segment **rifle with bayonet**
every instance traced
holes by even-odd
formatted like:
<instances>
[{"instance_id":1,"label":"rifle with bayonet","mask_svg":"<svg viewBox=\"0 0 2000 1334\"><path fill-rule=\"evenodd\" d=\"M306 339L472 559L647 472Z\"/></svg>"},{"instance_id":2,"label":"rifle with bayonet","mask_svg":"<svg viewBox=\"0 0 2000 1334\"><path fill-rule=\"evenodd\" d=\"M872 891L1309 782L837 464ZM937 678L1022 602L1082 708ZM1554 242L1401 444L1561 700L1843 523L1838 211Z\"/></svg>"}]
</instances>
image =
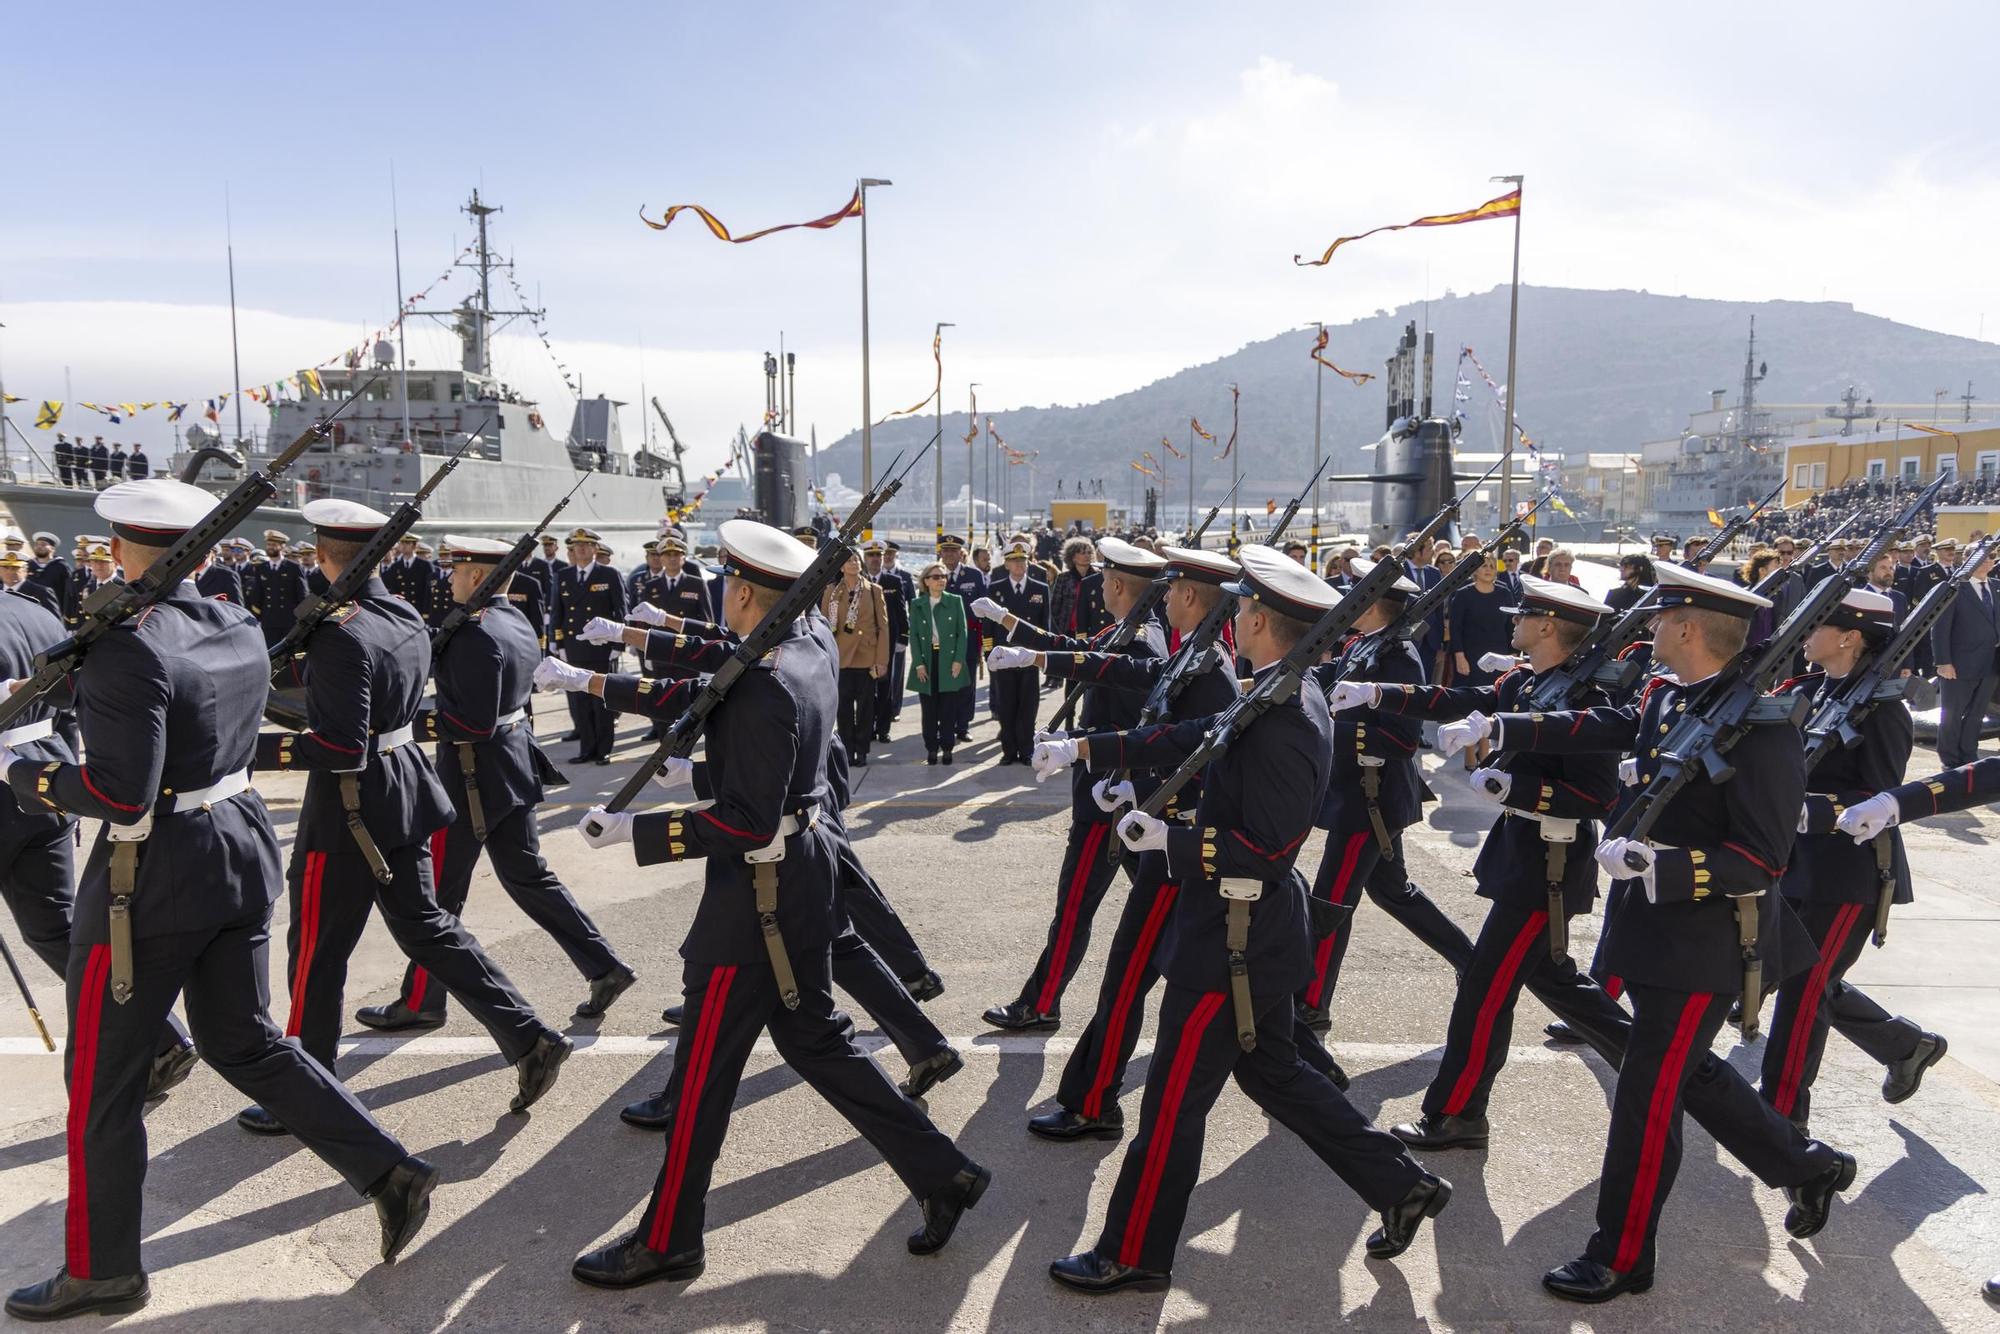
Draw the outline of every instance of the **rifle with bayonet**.
<instances>
[{"instance_id":1,"label":"rifle with bayonet","mask_svg":"<svg viewBox=\"0 0 2000 1334\"><path fill-rule=\"evenodd\" d=\"M1473 552L1463 556L1431 586L1410 602L1384 632L1385 639L1409 640L1417 634L1437 608L1447 603L1452 594L1471 581L1479 569L1503 551L1507 543L1520 535L1529 518L1555 494L1549 491L1531 507L1510 521L1495 537Z\"/></svg>"},{"instance_id":2,"label":"rifle with bayonet","mask_svg":"<svg viewBox=\"0 0 2000 1334\"><path fill-rule=\"evenodd\" d=\"M1305 500L1314 493L1314 488L1332 460L1330 456L1320 463L1307 483L1277 516L1264 539L1264 544L1276 547L1282 535L1299 512Z\"/></svg>"},{"instance_id":3,"label":"rifle with bayonet","mask_svg":"<svg viewBox=\"0 0 2000 1334\"><path fill-rule=\"evenodd\" d=\"M1907 679L1902 672L1903 664L1923 644L1958 592L2000 543L2000 535L1993 535L1972 547L1946 580L1933 586L1902 622L1886 645L1859 671L1841 681L1813 713L1805 727L1805 768L1809 777L1820 761L1837 749L1854 747L1862 741L1861 727L1878 706L1903 699ZM1878 949L1886 942L1888 920L1896 888L1892 840L1883 834L1872 841L1877 863L1878 891L1872 937Z\"/></svg>"},{"instance_id":4,"label":"rifle with bayonet","mask_svg":"<svg viewBox=\"0 0 2000 1334\"><path fill-rule=\"evenodd\" d=\"M1233 500L1241 484L1240 476L1223 499L1211 508L1204 517L1199 526L1194 529L1186 541L1179 545L1191 548L1197 548L1202 537L1218 516L1221 508Z\"/></svg>"},{"instance_id":5,"label":"rifle with bayonet","mask_svg":"<svg viewBox=\"0 0 2000 1334\"><path fill-rule=\"evenodd\" d=\"M1117 652L1128 646L1142 632L1169 588L1166 580L1156 579L1150 583L1108 636L1092 651ZM1070 684L1058 709L1042 731L1058 734L1068 727L1074 716L1088 683L1077 681ZM1186 545L1192 548L1197 547L1202 536L1218 515L1221 507L1219 503L1211 509ZM1241 478L1223 502L1233 498Z\"/></svg>"},{"instance_id":6,"label":"rifle with bayonet","mask_svg":"<svg viewBox=\"0 0 2000 1334\"><path fill-rule=\"evenodd\" d=\"M374 382L372 378L332 413L313 424L262 469L250 472L198 523L173 543L143 574L126 582L101 584L83 604L80 621L69 636L36 656L34 673L0 703L0 731L73 672L92 644L111 630L137 616L179 587L208 557L213 547L278 493L277 481L312 444L329 438L332 422L361 400Z\"/></svg>"},{"instance_id":7,"label":"rifle with bayonet","mask_svg":"<svg viewBox=\"0 0 2000 1334\"><path fill-rule=\"evenodd\" d=\"M939 440L935 433L930 442L904 465L901 455L892 460L879 485L860 499L840 528L819 543L814 560L805 572L784 591L723 664L704 681L686 711L669 725L664 739L606 803L606 812L617 813L627 809L671 758L686 758L692 751L706 721L745 672L788 635L793 622L816 607L825 588L832 583L847 560L857 555L855 544L883 506L899 492L907 475Z\"/></svg>"},{"instance_id":8,"label":"rifle with bayonet","mask_svg":"<svg viewBox=\"0 0 2000 1334\"><path fill-rule=\"evenodd\" d=\"M1715 783L1727 782L1734 772L1727 754L1753 726L1770 724L1803 725L1808 702L1802 697L1772 696L1767 693L1788 670L1803 640L1826 619L1850 590L1864 580L1875 559L1912 523L1949 477L1943 473L1876 533L1864 551L1831 576L1813 587L1740 671L1722 673L1680 716L1658 746L1658 768L1645 787L1628 803L1605 831L1605 839L1644 840L1678 791L1701 772ZM1762 994L1762 964L1757 941L1757 894L1736 900L1743 979L1742 1025L1746 1039L1756 1036ZM1625 864L1634 872L1644 871L1645 859L1628 851Z\"/></svg>"},{"instance_id":9,"label":"rifle with bayonet","mask_svg":"<svg viewBox=\"0 0 2000 1334\"><path fill-rule=\"evenodd\" d=\"M433 663L439 659L445 646L476 610L485 606L492 597L509 586L512 579L529 557L540 534L548 529L584 482L594 474L587 472L581 474L569 492L564 495L539 522L524 533L509 552L491 569L467 601L455 604L440 624L432 640Z\"/></svg>"},{"instance_id":10,"label":"rifle with bayonet","mask_svg":"<svg viewBox=\"0 0 2000 1334\"><path fill-rule=\"evenodd\" d=\"M1213 718L1196 747L1134 811L1155 819L1183 788L1226 751L1240 733L1268 711L1291 700L1299 690L1305 674L1383 595L1401 573L1398 560L1383 560L1357 581L1250 690ZM1224 893L1228 908L1226 941L1237 1041L1245 1052L1255 1048L1255 1024L1245 956L1248 941L1250 897ZM1497 463L1474 486L1442 507L1410 543L1419 550L1452 522L1464 502L1501 465ZM1135 817L1127 814L1120 822L1121 826Z\"/></svg>"},{"instance_id":11,"label":"rifle with bayonet","mask_svg":"<svg viewBox=\"0 0 2000 1334\"><path fill-rule=\"evenodd\" d=\"M1784 488L1785 482L1781 480L1776 487L1754 506L1735 518L1728 520L1703 549L1687 563L1690 568L1698 569L1725 550L1778 495Z\"/></svg>"}]
</instances>

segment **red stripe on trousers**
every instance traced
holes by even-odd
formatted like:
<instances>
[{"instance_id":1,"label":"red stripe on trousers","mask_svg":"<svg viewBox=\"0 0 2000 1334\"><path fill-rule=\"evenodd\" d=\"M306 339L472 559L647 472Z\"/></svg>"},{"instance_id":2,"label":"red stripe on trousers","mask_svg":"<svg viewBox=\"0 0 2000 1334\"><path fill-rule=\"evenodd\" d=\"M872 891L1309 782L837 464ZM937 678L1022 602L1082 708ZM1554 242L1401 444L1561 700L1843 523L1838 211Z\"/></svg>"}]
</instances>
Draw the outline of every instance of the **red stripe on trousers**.
<instances>
[{"instance_id":1,"label":"red stripe on trousers","mask_svg":"<svg viewBox=\"0 0 2000 1334\"><path fill-rule=\"evenodd\" d=\"M1154 1127L1145 1162L1121 1245L1119 1264L1136 1267L1141 1257L1147 1226L1170 1149L1178 1113L1206 1028L1226 998L1223 992L1204 993L1184 1023Z\"/></svg>"},{"instance_id":2,"label":"red stripe on trousers","mask_svg":"<svg viewBox=\"0 0 2000 1334\"><path fill-rule=\"evenodd\" d=\"M302 880L301 890L298 956L294 964L289 1013L285 1032L287 1037L297 1037L304 1017L307 987L313 955L316 947L321 911L321 892L326 853L308 853Z\"/></svg>"},{"instance_id":3,"label":"red stripe on trousers","mask_svg":"<svg viewBox=\"0 0 2000 1334\"><path fill-rule=\"evenodd\" d=\"M1835 965L1863 905L1857 903L1842 905L1821 948L1820 960L1811 971L1805 993L1795 1010L1784 1063L1773 1105L1779 1113L1788 1117L1792 1114L1812 1033Z\"/></svg>"},{"instance_id":4,"label":"red stripe on trousers","mask_svg":"<svg viewBox=\"0 0 2000 1334\"><path fill-rule=\"evenodd\" d=\"M691 1050L680 1096L676 1103L667 1161L653 1226L647 1236L647 1248L664 1254L670 1244L672 1224L706 1076L730 986L736 973L736 966L714 968L703 998L702 1011Z\"/></svg>"},{"instance_id":5,"label":"red stripe on trousers","mask_svg":"<svg viewBox=\"0 0 2000 1334\"><path fill-rule=\"evenodd\" d=\"M1051 955L1049 968L1035 1006L1039 1013L1048 1014L1057 1002L1062 988L1067 957L1070 950L1088 881L1096 868L1104 837L1111 827L1108 823L1093 823L1087 832L1076 862L1069 889L1064 901L1058 934Z\"/></svg>"},{"instance_id":6,"label":"red stripe on trousers","mask_svg":"<svg viewBox=\"0 0 2000 1334\"><path fill-rule=\"evenodd\" d=\"M444 826L433 832L430 839L430 849L433 865L434 887L441 887L445 853L448 841L449 826ZM421 966L413 966L409 991L405 1004L411 1011L420 1010L427 991L429 973Z\"/></svg>"},{"instance_id":7,"label":"red stripe on trousers","mask_svg":"<svg viewBox=\"0 0 2000 1334\"><path fill-rule=\"evenodd\" d=\"M1619 1245L1611 1268L1630 1271L1640 1258L1648 1234L1652 1202L1657 1191L1669 1129L1678 1095L1681 1073L1703 1016L1712 1000L1711 993L1696 993L1687 997L1675 1034L1657 1072L1642 1142L1640 1159Z\"/></svg>"},{"instance_id":8,"label":"red stripe on trousers","mask_svg":"<svg viewBox=\"0 0 2000 1334\"><path fill-rule=\"evenodd\" d=\"M1545 910L1531 913L1510 945L1491 981L1481 1004L1464 1064L1443 1109L1445 1115L1458 1115L1480 1083L1494 1024L1508 997L1527 951L1535 945L1547 921Z\"/></svg>"},{"instance_id":9,"label":"red stripe on trousers","mask_svg":"<svg viewBox=\"0 0 2000 1334\"><path fill-rule=\"evenodd\" d=\"M1098 1067L1081 1109L1084 1116L1094 1119L1101 1114L1103 1095L1109 1084L1122 1042L1122 1035L1137 995L1139 984L1178 894L1178 885L1164 883L1157 892L1120 983L1115 1002L1101 1038Z\"/></svg>"},{"instance_id":10,"label":"red stripe on trousers","mask_svg":"<svg viewBox=\"0 0 2000 1334\"><path fill-rule=\"evenodd\" d=\"M1342 855L1342 862L1332 892L1332 902L1339 905L1345 896L1361 851L1372 834L1366 830L1351 835ZM1313 979L1308 989L1306 999L1308 1005L1316 1007L1320 1004L1333 950L1341 929L1337 927L1316 947Z\"/></svg>"},{"instance_id":11,"label":"red stripe on trousers","mask_svg":"<svg viewBox=\"0 0 2000 1334\"><path fill-rule=\"evenodd\" d=\"M91 1279L91 1267L88 1166L85 1139L93 1095L103 1000L109 966L109 946L91 946L80 990L76 1028L71 1037L72 1058L66 1133L69 1185L66 1219L66 1269L76 1279Z\"/></svg>"}]
</instances>

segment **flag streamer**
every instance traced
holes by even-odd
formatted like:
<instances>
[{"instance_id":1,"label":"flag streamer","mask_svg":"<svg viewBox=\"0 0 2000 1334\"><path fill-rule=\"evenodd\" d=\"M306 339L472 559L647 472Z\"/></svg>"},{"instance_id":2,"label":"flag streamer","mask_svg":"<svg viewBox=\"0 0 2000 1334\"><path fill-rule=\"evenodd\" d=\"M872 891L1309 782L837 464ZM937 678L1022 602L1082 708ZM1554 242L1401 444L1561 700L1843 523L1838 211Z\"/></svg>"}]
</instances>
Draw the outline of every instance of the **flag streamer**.
<instances>
[{"instance_id":1,"label":"flag streamer","mask_svg":"<svg viewBox=\"0 0 2000 1334\"><path fill-rule=\"evenodd\" d=\"M1333 371L1358 386L1364 385L1376 378L1372 373L1351 371L1339 367L1326 358L1323 354L1328 345L1330 336L1329 331L1323 328L1319 332L1311 353L1312 360L1322 366Z\"/></svg>"},{"instance_id":2,"label":"flag streamer","mask_svg":"<svg viewBox=\"0 0 2000 1334\"><path fill-rule=\"evenodd\" d=\"M1417 228L1444 226L1518 216L1521 205L1521 191L1517 188L1508 193L1490 200L1472 209L1418 218L1409 223L1381 226L1359 234L1337 238L1317 260L1306 260L1300 255L1293 256L1295 265L1310 267L1325 266L1341 246L1383 232Z\"/></svg>"},{"instance_id":3,"label":"flag streamer","mask_svg":"<svg viewBox=\"0 0 2000 1334\"><path fill-rule=\"evenodd\" d=\"M1229 386L1232 396L1232 426L1228 441L1218 457L1220 459L1228 459L1238 439L1240 392L1238 385L1233 384Z\"/></svg>"},{"instance_id":4,"label":"flag streamer","mask_svg":"<svg viewBox=\"0 0 2000 1334\"><path fill-rule=\"evenodd\" d=\"M913 415L940 400L942 384L941 345L941 330L934 333L933 352L936 374L933 391L923 400L911 407L890 413L875 424L879 425L898 417Z\"/></svg>"},{"instance_id":5,"label":"flag streamer","mask_svg":"<svg viewBox=\"0 0 2000 1334\"><path fill-rule=\"evenodd\" d=\"M1201 426L1197 418L1190 417L1190 425L1194 433L1210 443L1214 443L1215 439L1214 435Z\"/></svg>"},{"instance_id":6,"label":"flag streamer","mask_svg":"<svg viewBox=\"0 0 2000 1334\"><path fill-rule=\"evenodd\" d=\"M679 204L668 207L657 222L646 216L643 205L640 210L640 220L655 231L666 231L680 213L691 212L698 216L717 239L734 244L746 243L783 231L795 229L829 229L850 218L860 216L862 212L862 193L858 185L851 199L835 212L813 220L769 227L740 236L733 235L725 224L706 208L697 204Z\"/></svg>"}]
</instances>

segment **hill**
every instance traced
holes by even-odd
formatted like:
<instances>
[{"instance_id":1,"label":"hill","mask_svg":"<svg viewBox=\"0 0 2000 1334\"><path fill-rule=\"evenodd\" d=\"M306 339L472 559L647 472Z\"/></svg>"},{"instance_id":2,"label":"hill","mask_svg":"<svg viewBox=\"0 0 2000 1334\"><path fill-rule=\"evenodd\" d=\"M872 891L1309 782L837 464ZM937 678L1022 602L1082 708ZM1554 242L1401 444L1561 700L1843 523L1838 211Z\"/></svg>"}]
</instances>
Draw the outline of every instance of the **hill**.
<instances>
[{"instance_id":1,"label":"hill","mask_svg":"<svg viewBox=\"0 0 2000 1334\"><path fill-rule=\"evenodd\" d=\"M1960 394L1969 379L1990 398L2000 393L2000 346L1896 323L1837 302L1734 302L1653 295L1645 292L1523 287L1521 301L1521 415L1525 430L1545 447L1568 454L1633 449L1642 441L1672 436L1718 387L1736 401L1750 319L1756 318L1759 358L1770 367L1759 398L1770 403L1833 403L1850 383L1879 402L1930 403L1937 388ZM996 412L997 427L1012 447L1040 451L1038 498L1052 492L1056 479L1101 478L1122 497L1132 475L1128 462L1169 434L1184 449L1190 413L1227 438L1230 382L1240 384L1245 503L1292 491L1309 471L1312 454L1314 379L1311 326L1278 335L1100 402ZM1346 369L1376 372L1378 379L1359 388L1327 373L1322 438L1337 470L1368 472L1370 456L1358 449L1381 434L1386 396L1380 373L1407 321L1425 321L1423 306L1413 305L1330 328L1329 358ZM1470 344L1496 380L1505 378L1508 292L1503 288L1430 302L1429 325L1436 332L1435 409L1450 412L1459 346ZM1489 392L1471 371L1469 447L1484 451L1496 442L1499 415ZM876 459L928 439L934 427L927 419L889 423L875 431ZM859 480L858 431L821 450L821 470ZM1212 501L1226 490L1228 465L1213 462L1218 446L1202 445L1196 490ZM1185 503L1186 464L1169 459L1168 503L1174 513ZM946 451L946 494L956 494L965 478L963 447ZM963 437L963 412L945 417L947 445Z\"/></svg>"}]
</instances>

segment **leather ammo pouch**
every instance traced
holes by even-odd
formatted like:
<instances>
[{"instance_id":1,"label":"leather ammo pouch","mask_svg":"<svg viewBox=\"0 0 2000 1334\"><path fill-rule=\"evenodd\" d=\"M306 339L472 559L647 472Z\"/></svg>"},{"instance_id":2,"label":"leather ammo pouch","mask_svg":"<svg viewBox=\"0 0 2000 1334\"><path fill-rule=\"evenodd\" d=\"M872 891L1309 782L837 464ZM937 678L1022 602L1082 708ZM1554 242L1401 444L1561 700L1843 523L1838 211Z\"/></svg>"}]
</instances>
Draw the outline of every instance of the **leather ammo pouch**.
<instances>
[{"instance_id":1,"label":"leather ammo pouch","mask_svg":"<svg viewBox=\"0 0 2000 1334\"><path fill-rule=\"evenodd\" d=\"M1254 879L1233 877L1220 879L1218 889L1226 904L1226 945L1233 1012L1239 1046L1246 1052L1253 1050L1256 1044L1254 1011L1246 958L1252 904L1262 896L1263 883Z\"/></svg>"},{"instance_id":2,"label":"leather ammo pouch","mask_svg":"<svg viewBox=\"0 0 2000 1334\"><path fill-rule=\"evenodd\" d=\"M785 858L785 842L788 837L814 826L820 816L816 807L801 814L788 813L781 817L777 834L768 845L743 855L751 870L757 920L782 1003L787 1009L796 1010L800 1002L800 993L777 920L779 864Z\"/></svg>"}]
</instances>

